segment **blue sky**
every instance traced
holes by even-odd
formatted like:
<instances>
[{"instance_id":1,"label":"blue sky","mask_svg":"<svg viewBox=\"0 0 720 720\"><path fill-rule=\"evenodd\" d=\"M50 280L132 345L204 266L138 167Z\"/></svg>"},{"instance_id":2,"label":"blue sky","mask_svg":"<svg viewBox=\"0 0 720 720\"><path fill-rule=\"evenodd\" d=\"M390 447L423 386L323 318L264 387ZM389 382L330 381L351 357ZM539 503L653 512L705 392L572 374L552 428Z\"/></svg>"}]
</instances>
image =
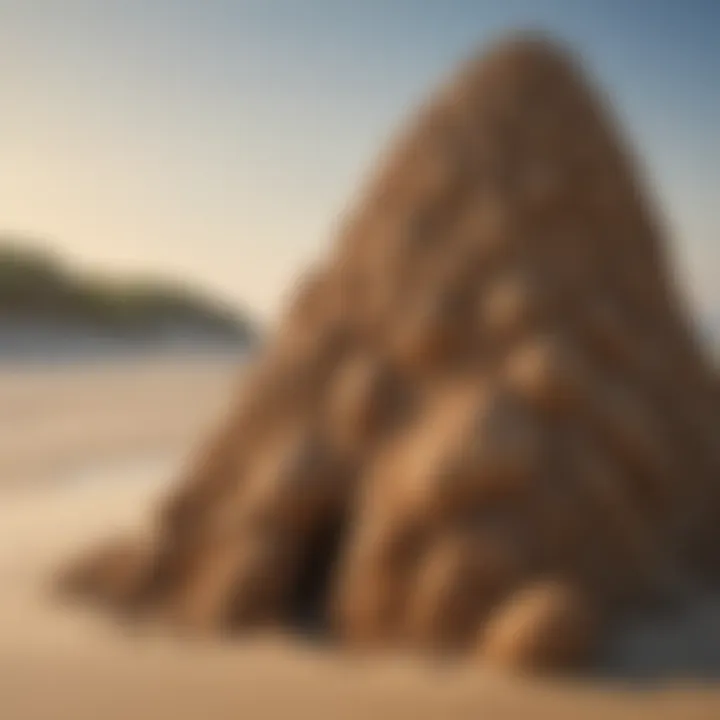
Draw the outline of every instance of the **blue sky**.
<instances>
[{"instance_id":1,"label":"blue sky","mask_svg":"<svg viewBox=\"0 0 720 720\"><path fill-rule=\"evenodd\" d=\"M0 86L3 96L0 142L0 229L28 233L54 243L80 262L107 268L159 270L196 280L268 317L276 312L286 286L306 264L328 247L337 218L394 131L416 104L469 52L508 29L540 28L574 44L583 54L596 79L614 98L626 131L643 156L674 232L675 254L692 297L702 311L720 309L720 202L720 3L709 0L503 0L363 0L0 0Z\"/></svg>"}]
</instances>

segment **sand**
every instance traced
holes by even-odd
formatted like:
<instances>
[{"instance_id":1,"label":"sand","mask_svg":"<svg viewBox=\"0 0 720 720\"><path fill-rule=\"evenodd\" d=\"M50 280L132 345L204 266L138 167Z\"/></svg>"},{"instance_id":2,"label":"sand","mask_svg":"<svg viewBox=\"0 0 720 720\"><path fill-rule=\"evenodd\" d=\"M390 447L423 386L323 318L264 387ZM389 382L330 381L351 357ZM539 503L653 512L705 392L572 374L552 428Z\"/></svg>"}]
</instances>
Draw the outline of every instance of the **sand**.
<instances>
[{"instance_id":1,"label":"sand","mask_svg":"<svg viewBox=\"0 0 720 720\"><path fill-rule=\"evenodd\" d=\"M290 637L256 637L223 642L171 637L158 628L124 628L105 615L61 605L46 592L49 573L71 553L120 528L140 526L204 430L219 418L235 380L235 366L229 360L160 358L152 361L29 369L6 367L0 370L0 717L4 720L74 720L218 718L481 718L630 718L720 718L720 687L687 682L642 687L607 678L581 682L517 680L495 675L470 663L442 666L413 658L355 658ZM705 638L705 654L720 646L714 606L708 606L706 615L694 614L694 636L678 623L659 635L655 626L637 630L622 642L623 660L628 667L655 656L657 663Z\"/></svg>"}]
</instances>

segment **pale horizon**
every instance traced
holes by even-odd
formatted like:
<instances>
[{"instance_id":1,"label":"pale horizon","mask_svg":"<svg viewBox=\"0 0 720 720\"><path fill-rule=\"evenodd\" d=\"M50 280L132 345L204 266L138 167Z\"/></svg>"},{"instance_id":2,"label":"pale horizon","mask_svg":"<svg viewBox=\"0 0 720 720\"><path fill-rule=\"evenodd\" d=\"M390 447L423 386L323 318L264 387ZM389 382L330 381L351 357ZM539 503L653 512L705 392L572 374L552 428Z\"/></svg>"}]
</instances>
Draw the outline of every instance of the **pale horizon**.
<instances>
[{"instance_id":1,"label":"pale horizon","mask_svg":"<svg viewBox=\"0 0 720 720\"><path fill-rule=\"evenodd\" d=\"M316 0L307 3L201 0L23 2L0 0L0 84L5 98L0 149L6 171L0 174L0 231L46 242L73 263L106 271L157 273L186 280L250 310L264 321L275 316L291 281L332 243L334 227L389 141L413 109L468 53L512 29L543 29L583 53L594 80L611 93L622 125L654 182L685 288L699 314L716 315L720 309L717 189L720 185L720 102L716 82L720 72L720 50L715 45L720 6L701 0L681 4L645 1L633 3L547 0L495 3L454 0L431 7L420 1L347 3Z\"/></svg>"}]
</instances>

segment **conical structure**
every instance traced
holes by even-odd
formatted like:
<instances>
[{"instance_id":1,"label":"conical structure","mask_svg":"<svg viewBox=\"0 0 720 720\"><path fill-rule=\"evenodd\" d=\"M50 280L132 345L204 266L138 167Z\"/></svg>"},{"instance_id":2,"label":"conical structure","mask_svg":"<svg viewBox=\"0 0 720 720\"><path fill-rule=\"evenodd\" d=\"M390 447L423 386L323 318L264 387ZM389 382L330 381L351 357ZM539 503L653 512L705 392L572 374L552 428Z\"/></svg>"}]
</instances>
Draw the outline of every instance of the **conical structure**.
<instances>
[{"instance_id":1,"label":"conical structure","mask_svg":"<svg viewBox=\"0 0 720 720\"><path fill-rule=\"evenodd\" d=\"M68 585L127 609L152 612L184 625L204 629L251 627L319 615L342 642L475 651L496 662L538 668L570 666L589 659L604 626L625 608L709 577L717 552L720 445L713 440L720 416L712 369L696 343L673 279L661 234L606 110L589 89L573 58L543 39L514 38L469 63L416 115L347 221L330 258L306 277L269 345L245 380L235 411L162 509L154 539L144 548L106 548L63 578Z\"/></svg>"}]
</instances>

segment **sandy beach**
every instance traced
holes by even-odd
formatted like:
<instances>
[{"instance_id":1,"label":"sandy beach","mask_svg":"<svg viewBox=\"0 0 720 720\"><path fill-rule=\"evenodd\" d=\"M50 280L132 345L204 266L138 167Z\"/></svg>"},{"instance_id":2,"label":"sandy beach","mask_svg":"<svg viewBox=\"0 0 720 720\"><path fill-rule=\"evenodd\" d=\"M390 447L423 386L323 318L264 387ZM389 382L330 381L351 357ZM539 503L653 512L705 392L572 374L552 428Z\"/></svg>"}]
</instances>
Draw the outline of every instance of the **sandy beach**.
<instances>
[{"instance_id":1,"label":"sandy beach","mask_svg":"<svg viewBox=\"0 0 720 720\"><path fill-rule=\"evenodd\" d=\"M600 718L707 719L720 717L720 689L682 684L640 689L605 680L579 683L514 680L493 675L472 663L439 667L428 662L398 658L353 658L290 638L262 637L221 642L172 638L157 629L123 628L104 616L61 605L47 593L48 577L63 559L99 538L143 522L185 458L209 426L219 418L238 378L237 364L229 359L164 359L46 368L4 367L0 372L0 717L9 720L75 720L219 718L486 718Z\"/></svg>"}]
</instances>

